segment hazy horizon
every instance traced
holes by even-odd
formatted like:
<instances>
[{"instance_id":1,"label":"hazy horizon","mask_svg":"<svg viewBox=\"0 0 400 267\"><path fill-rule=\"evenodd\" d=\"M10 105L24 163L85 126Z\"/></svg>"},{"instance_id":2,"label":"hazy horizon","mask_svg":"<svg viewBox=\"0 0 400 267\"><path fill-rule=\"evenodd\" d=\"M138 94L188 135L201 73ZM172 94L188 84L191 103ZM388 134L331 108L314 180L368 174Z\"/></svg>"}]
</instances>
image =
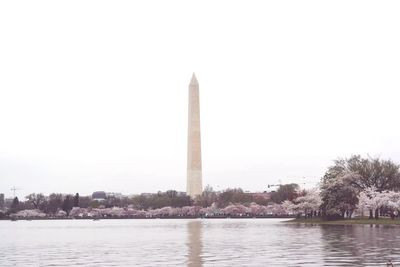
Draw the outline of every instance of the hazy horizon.
<instances>
[{"instance_id":1,"label":"hazy horizon","mask_svg":"<svg viewBox=\"0 0 400 267\"><path fill-rule=\"evenodd\" d=\"M196 73L200 87L200 104L202 140L203 185L212 185L215 190L238 187L251 191L263 191L270 184L295 182L310 185L316 183L335 159L357 154L376 156L400 163L400 132L398 99L400 65L399 2L355 1L320 2L316 1L263 2L221 1L158 1L140 2L74 1L64 2L44 1L0 2L0 192L12 197L11 187L22 188L16 194L21 198L32 192L48 194L52 192L90 194L94 191L120 192L125 194L171 190L186 191L187 122L188 87L192 73Z\"/></svg>"}]
</instances>

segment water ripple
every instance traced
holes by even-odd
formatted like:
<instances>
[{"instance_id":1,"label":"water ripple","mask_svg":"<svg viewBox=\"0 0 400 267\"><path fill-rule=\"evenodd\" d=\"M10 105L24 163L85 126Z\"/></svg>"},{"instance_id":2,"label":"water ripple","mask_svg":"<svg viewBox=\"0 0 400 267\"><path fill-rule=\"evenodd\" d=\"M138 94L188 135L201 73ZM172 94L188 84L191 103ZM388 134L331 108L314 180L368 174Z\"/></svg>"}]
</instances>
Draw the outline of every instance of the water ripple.
<instances>
[{"instance_id":1,"label":"water ripple","mask_svg":"<svg viewBox=\"0 0 400 267\"><path fill-rule=\"evenodd\" d=\"M87 267L112 266L260 266L381 266L390 258L396 262L400 255L400 242L396 239L400 232L400 227L340 226L296 225L282 223L274 219L242 219L182 220L112 220L92 221L78 220L56 221L0 221L0 266L42 267L59 266L83 266Z\"/></svg>"}]
</instances>

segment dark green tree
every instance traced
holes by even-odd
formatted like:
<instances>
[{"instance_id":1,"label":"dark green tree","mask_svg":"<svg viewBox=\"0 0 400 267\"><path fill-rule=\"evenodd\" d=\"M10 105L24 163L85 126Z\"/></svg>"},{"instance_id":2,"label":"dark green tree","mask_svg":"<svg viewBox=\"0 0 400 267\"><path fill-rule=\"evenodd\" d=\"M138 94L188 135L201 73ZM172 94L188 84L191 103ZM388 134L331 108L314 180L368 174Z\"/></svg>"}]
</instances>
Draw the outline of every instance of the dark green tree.
<instances>
[{"instance_id":1,"label":"dark green tree","mask_svg":"<svg viewBox=\"0 0 400 267\"><path fill-rule=\"evenodd\" d=\"M40 193L38 194L33 193L25 197L28 202L32 204L35 209L40 209L38 210L44 211L46 210L47 202L46 197L42 194Z\"/></svg>"},{"instance_id":2,"label":"dark green tree","mask_svg":"<svg viewBox=\"0 0 400 267\"><path fill-rule=\"evenodd\" d=\"M357 179L352 179L351 184L362 191L367 188L374 187L380 192L387 190L400 190L400 166L390 160L382 160L379 158L363 158L359 155L348 158L335 160L334 165L328 168L328 170L323 178L323 181L336 178L351 174Z\"/></svg>"},{"instance_id":3,"label":"dark green tree","mask_svg":"<svg viewBox=\"0 0 400 267\"><path fill-rule=\"evenodd\" d=\"M79 193L76 193L74 197L74 201L73 206L75 207L79 207L79 199L80 201Z\"/></svg>"},{"instance_id":4,"label":"dark green tree","mask_svg":"<svg viewBox=\"0 0 400 267\"><path fill-rule=\"evenodd\" d=\"M87 208L90 207L91 199L90 197L84 196L80 196L79 199L79 207L83 208Z\"/></svg>"},{"instance_id":5,"label":"dark green tree","mask_svg":"<svg viewBox=\"0 0 400 267\"><path fill-rule=\"evenodd\" d=\"M62 194L59 194L53 193L49 195L48 199L48 203L46 212L49 213L55 214L59 209L62 209L63 203L63 198Z\"/></svg>"},{"instance_id":6,"label":"dark green tree","mask_svg":"<svg viewBox=\"0 0 400 267\"><path fill-rule=\"evenodd\" d=\"M10 213L15 213L19 211L20 209L20 203L18 197L15 197L12 202L10 210Z\"/></svg>"},{"instance_id":7,"label":"dark green tree","mask_svg":"<svg viewBox=\"0 0 400 267\"><path fill-rule=\"evenodd\" d=\"M0 211L4 210L5 206L5 203L4 194L0 194Z\"/></svg>"},{"instance_id":8,"label":"dark green tree","mask_svg":"<svg viewBox=\"0 0 400 267\"><path fill-rule=\"evenodd\" d=\"M174 190L169 190L165 192L160 192L153 194L142 194L131 198L126 200L121 200L120 203L128 203L133 206L137 209L147 209L151 208L153 209L165 207L169 206L172 207L176 207L191 206L192 202L190 197L180 193Z\"/></svg>"},{"instance_id":9,"label":"dark green tree","mask_svg":"<svg viewBox=\"0 0 400 267\"><path fill-rule=\"evenodd\" d=\"M210 185L207 185L204 189L201 195L195 198L195 204L196 206L209 207L215 202L217 201L217 194Z\"/></svg>"},{"instance_id":10,"label":"dark green tree","mask_svg":"<svg viewBox=\"0 0 400 267\"><path fill-rule=\"evenodd\" d=\"M322 203L321 207L324 219L331 219L344 218L346 214L350 217L356 208L358 201L359 189L352 185L352 181L357 178L351 175L347 175L336 179L326 180L321 186L321 197Z\"/></svg>"},{"instance_id":11,"label":"dark green tree","mask_svg":"<svg viewBox=\"0 0 400 267\"><path fill-rule=\"evenodd\" d=\"M239 203L244 204L248 204L252 202L253 202L253 198L251 194L246 193L240 188L235 188L233 189L228 189L219 194L216 202L219 208L220 207L225 207L231 204Z\"/></svg>"},{"instance_id":12,"label":"dark green tree","mask_svg":"<svg viewBox=\"0 0 400 267\"><path fill-rule=\"evenodd\" d=\"M280 185L277 191L271 193L271 201L273 201L275 203L279 204L286 200L292 201L294 199L299 195L297 193L300 185L293 183L292 184L288 184Z\"/></svg>"},{"instance_id":13,"label":"dark green tree","mask_svg":"<svg viewBox=\"0 0 400 267\"><path fill-rule=\"evenodd\" d=\"M64 200L63 203L62 208L67 214L68 217L71 210L73 207L73 201L72 196L68 195L67 195Z\"/></svg>"}]
</instances>

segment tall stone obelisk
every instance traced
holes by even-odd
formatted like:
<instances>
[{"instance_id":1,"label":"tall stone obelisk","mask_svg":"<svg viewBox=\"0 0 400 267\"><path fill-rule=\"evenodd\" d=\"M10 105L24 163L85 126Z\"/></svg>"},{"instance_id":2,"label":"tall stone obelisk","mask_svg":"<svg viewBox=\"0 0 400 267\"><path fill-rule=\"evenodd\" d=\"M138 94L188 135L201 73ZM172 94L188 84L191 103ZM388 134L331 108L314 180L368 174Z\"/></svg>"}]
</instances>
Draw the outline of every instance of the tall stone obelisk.
<instances>
[{"instance_id":1,"label":"tall stone obelisk","mask_svg":"<svg viewBox=\"0 0 400 267\"><path fill-rule=\"evenodd\" d=\"M202 172L201 149L200 120L200 114L199 91L199 86L198 82L194 73L189 85L189 97L188 120L188 145L187 168L187 195L194 197L202 194Z\"/></svg>"}]
</instances>

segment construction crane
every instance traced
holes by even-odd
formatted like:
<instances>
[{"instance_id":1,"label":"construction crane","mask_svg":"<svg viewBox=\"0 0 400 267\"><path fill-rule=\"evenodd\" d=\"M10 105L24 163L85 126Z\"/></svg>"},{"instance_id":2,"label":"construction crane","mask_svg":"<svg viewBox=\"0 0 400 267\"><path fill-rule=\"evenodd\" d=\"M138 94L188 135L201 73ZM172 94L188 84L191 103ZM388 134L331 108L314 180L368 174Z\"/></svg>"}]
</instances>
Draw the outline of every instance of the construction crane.
<instances>
[{"instance_id":1,"label":"construction crane","mask_svg":"<svg viewBox=\"0 0 400 267\"><path fill-rule=\"evenodd\" d=\"M277 184L270 184L266 185L268 186L268 188L274 187L278 187L282 185L282 181L283 180L279 179Z\"/></svg>"},{"instance_id":2,"label":"construction crane","mask_svg":"<svg viewBox=\"0 0 400 267\"><path fill-rule=\"evenodd\" d=\"M13 190L13 198L15 198L16 192L18 190L22 190L18 188L17 189L14 185L11 189L12 192Z\"/></svg>"}]
</instances>

